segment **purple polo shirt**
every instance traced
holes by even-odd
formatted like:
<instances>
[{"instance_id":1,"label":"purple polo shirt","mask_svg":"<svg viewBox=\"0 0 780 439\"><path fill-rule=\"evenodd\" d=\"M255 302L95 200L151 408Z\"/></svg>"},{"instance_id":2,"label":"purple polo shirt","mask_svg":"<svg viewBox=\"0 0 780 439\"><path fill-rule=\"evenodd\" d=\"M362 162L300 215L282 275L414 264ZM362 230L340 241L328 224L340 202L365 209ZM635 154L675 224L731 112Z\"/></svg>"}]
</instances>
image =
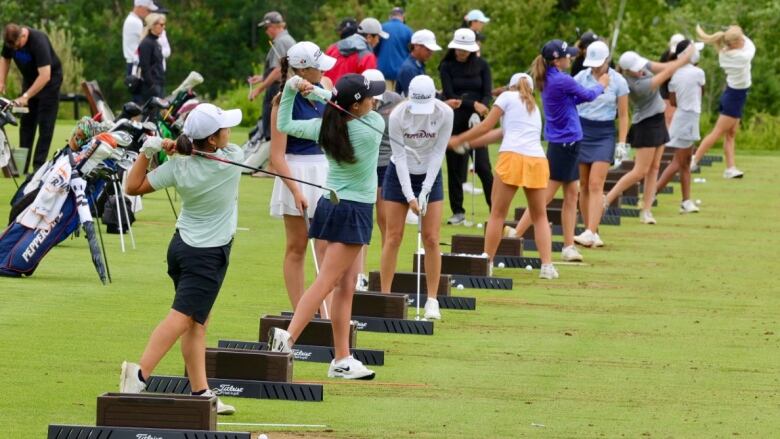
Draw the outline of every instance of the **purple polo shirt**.
<instances>
[{"instance_id":1,"label":"purple polo shirt","mask_svg":"<svg viewBox=\"0 0 780 439\"><path fill-rule=\"evenodd\" d=\"M544 87L541 94L545 119L544 135L547 142L562 143L568 143L580 141L583 136L576 105L596 99L604 90L603 86L599 84L592 88L588 89L581 86L568 74L560 71L554 67L548 67Z\"/></svg>"}]
</instances>

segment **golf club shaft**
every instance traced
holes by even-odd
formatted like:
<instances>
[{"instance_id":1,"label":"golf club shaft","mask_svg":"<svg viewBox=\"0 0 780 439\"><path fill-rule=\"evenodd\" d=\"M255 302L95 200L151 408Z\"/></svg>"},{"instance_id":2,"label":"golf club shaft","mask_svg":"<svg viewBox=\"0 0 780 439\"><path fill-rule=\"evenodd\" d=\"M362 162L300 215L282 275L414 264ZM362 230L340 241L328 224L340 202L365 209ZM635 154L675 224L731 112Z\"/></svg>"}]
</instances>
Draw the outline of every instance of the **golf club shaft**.
<instances>
[{"instance_id":1,"label":"golf club shaft","mask_svg":"<svg viewBox=\"0 0 780 439\"><path fill-rule=\"evenodd\" d=\"M308 240L311 248L312 254L315 270L316 275L319 276L319 265L317 260L317 256L314 239L310 237ZM326 319L330 319L329 315L329 311L327 305L327 298L322 301L321 307L322 311L322 316ZM304 220L307 235L310 228L310 221L306 209L302 209L301 213Z\"/></svg>"},{"instance_id":2,"label":"golf club shaft","mask_svg":"<svg viewBox=\"0 0 780 439\"><path fill-rule=\"evenodd\" d=\"M193 150L192 154L216 161L237 166L240 167L273 176L304 184L324 190L334 192L334 190L314 183L282 175L261 169L226 159L210 154L195 150Z\"/></svg>"},{"instance_id":3,"label":"golf club shaft","mask_svg":"<svg viewBox=\"0 0 780 439\"><path fill-rule=\"evenodd\" d=\"M420 311L421 289L421 273L422 269L421 264L421 239L422 219L422 215L418 215L417 234L417 252L416 256L417 260L417 273L416 279L417 283L416 294L416 319L420 320L419 319Z\"/></svg>"}]
</instances>

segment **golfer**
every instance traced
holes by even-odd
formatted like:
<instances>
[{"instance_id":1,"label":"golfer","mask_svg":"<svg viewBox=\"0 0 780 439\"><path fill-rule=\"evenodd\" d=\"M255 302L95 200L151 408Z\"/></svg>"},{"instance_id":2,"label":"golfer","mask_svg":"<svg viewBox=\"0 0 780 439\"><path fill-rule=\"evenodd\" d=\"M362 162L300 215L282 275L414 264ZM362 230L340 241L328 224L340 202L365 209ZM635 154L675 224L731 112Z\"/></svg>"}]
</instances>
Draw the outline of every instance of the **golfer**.
<instances>
[{"instance_id":1,"label":"golfer","mask_svg":"<svg viewBox=\"0 0 780 439\"><path fill-rule=\"evenodd\" d=\"M181 349L193 395L214 396L207 383L205 361L206 331L210 314L226 273L237 222L237 201L241 168L191 155L196 151L239 162L243 161L243 153L239 147L228 143L230 128L241 123L241 110L224 111L211 104L200 104L187 116L182 133L175 142L176 156L146 175L149 160L165 146L166 152L173 152L174 141L153 138L146 141L127 178L125 192L129 195L141 195L174 186L182 200L182 209L167 253L168 273L173 281L176 293L170 311L152 333L138 364L123 362L120 380L120 393L138 393L145 389L147 380L160 361L177 340L181 339ZM235 411L233 407L218 401L218 414L230 414Z\"/></svg>"},{"instance_id":2,"label":"golfer","mask_svg":"<svg viewBox=\"0 0 780 439\"><path fill-rule=\"evenodd\" d=\"M403 145L391 141L392 156L384 178L382 197L385 201L385 209L387 234L383 247L380 267L382 292L390 292L394 275L396 271L398 254L403 237L407 211L411 209L421 221L425 263L426 283L428 297L424 306L426 319L441 319L437 295L441 271L441 256L439 242L444 194L441 169L453 125L453 110L445 103L436 99L436 89L432 78L426 75L418 75L412 79L409 85L409 99L399 104L390 115L389 126L390 139L402 139L408 147L414 149L420 157L420 162L409 158Z\"/></svg>"},{"instance_id":3,"label":"golfer","mask_svg":"<svg viewBox=\"0 0 780 439\"><path fill-rule=\"evenodd\" d=\"M278 129L292 136L318 141L324 151L330 165L327 180L328 186L335 190L342 201L334 205L326 196L319 199L309 233L310 237L326 241L326 251L316 281L304 292L287 330L272 328L269 334L269 346L272 351L290 352L295 341L312 318L323 299L333 290L331 317L333 329L335 356L329 367L328 376L349 379L372 379L375 373L349 354L349 332L353 297L359 267L361 247L370 242L373 225L373 208L377 185L376 168L379 146L384 128L382 116L373 111L374 97L385 92L385 82L370 81L358 74L346 74L337 81L335 94L320 88L297 76L287 80L283 91L278 116ZM293 103L298 92L307 96L322 96L333 101L325 110L322 119L292 120ZM353 120L351 114L362 120Z\"/></svg>"},{"instance_id":4,"label":"golfer","mask_svg":"<svg viewBox=\"0 0 780 439\"><path fill-rule=\"evenodd\" d=\"M551 233L547 219L546 206L546 190L549 180L550 169L541 144L542 122L541 115L533 96L533 79L525 73L518 73L512 76L507 90L499 95L485 120L468 131L452 137L449 145L456 146L484 135L500 121L503 132L503 137L496 166L492 196L493 204L485 235L484 251L492 263L502 236L503 225L511 203L518 188L523 188L534 227L534 237L542 262L540 278L549 279L557 278L558 274L552 263L551 250Z\"/></svg>"},{"instance_id":5,"label":"golfer","mask_svg":"<svg viewBox=\"0 0 780 439\"><path fill-rule=\"evenodd\" d=\"M630 89L629 99L633 107L632 125L629 131L629 142L635 151L635 161L633 169L621 177L605 198L604 205L608 206L629 187L644 179L642 206L640 214L640 222L644 224L656 224L651 209L656 191L656 181L664 146L669 140L664 114L665 108L658 88L681 67L689 62L693 50L686 50L676 60L665 63L652 62L632 51L623 53L619 60L619 65Z\"/></svg>"},{"instance_id":6,"label":"golfer","mask_svg":"<svg viewBox=\"0 0 780 439\"><path fill-rule=\"evenodd\" d=\"M686 50L692 45L694 52L688 63L675 72L669 83L669 97L677 109L674 113L670 128L670 139L665 146L674 150L675 154L673 160L664 170L658 181L656 193L666 186L675 174L679 172L682 196L682 201L680 207L680 213L694 213L699 211L698 206L691 199L691 176L690 163L692 155L693 144L700 139L699 125L700 121L702 92L705 84L705 72L695 65L699 59L699 49L692 41L685 39L678 44L672 59Z\"/></svg>"},{"instance_id":7,"label":"golfer","mask_svg":"<svg viewBox=\"0 0 780 439\"><path fill-rule=\"evenodd\" d=\"M548 142L547 157L550 168L550 181L547 187L546 204L552 200L559 187L563 187L564 199L562 217L564 244L562 255L563 261L582 261L582 257L574 245L574 233L576 221L579 173L578 164L578 154L583 134L576 106L584 102L591 102L601 95L610 82L609 74L601 74L590 88L585 88L564 72L571 64L571 57L577 55L577 49L560 40L551 40L544 45L541 52L532 63L532 75L541 93L546 122L544 130L545 138ZM531 224L530 211L525 211L516 228L516 234L522 236Z\"/></svg>"},{"instance_id":8,"label":"golfer","mask_svg":"<svg viewBox=\"0 0 780 439\"><path fill-rule=\"evenodd\" d=\"M732 25L724 32L717 32L713 34L707 34L697 25L697 34L702 41L712 45L719 51L719 64L726 74L727 87L721 96L719 106L719 116L713 129L701 142L692 161L692 169L696 168L697 164L712 146L725 135L723 149L727 167L722 176L727 179L742 178L743 172L736 168L735 161L735 139L739 126L747 96L752 83L751 78L751 63L756 51L754 43L745 35L739 26Z\"/></svg>"},{"instance_id":9,"label":"golfer","mask_svg":"<svg viewBox=\"0 0 780 439\"><path fill-rule=\"evenodd\" d=\"M284 220L286 242L283 267L283 276L291 304L295 309L304 291L304 265L308 241L308 232L304 215L313 218L317 200L323 195L322 190L309 185L302 185L294 181L277 177L274 182L270 203L270 215ZM278 130L274 121L278 118L279 98L273 100L271 118L271 166L280 175L292 177L324 186L328 171L328 162L319 144L314 140L288 135ZM332 82L321 73L333 67L335 59L323 53L315 43L304 41L292 46L280 62L282 83L286 82L287 71L291 68L294 73L309 82L327 89L332 89ZM326 103L309 100L300 95L296 95L293 102L292 119L297 120L319 119L324 115ZM324 243L317 242L317 256L324 255Z\"/></svg>"},{"instance_id":10,"label":"golfer","mask_svg":"<svg viewBox=\"0 0 780 439\"><path fill-rule=\"evenodd\" d=\"M629 126L628 101L629 88L626 81L622 76L609 66L610 52L607 44L599 40L588 45L586 56L583 62L584 69L573 78L584 87L590 88L597 84L598 78L605 74L609 76L610 81L604 92L593 101L580 104L577 108L583 133L578 156L580 179L580 210L587 230L574 237L575 243L588 247L600 247L604 245L598 233L599 225L604 211L603 200L604 187L610 164L616 154L616 139L615 120L618 119L617 149L624 151Z\"/></svg>"}]
</instances>

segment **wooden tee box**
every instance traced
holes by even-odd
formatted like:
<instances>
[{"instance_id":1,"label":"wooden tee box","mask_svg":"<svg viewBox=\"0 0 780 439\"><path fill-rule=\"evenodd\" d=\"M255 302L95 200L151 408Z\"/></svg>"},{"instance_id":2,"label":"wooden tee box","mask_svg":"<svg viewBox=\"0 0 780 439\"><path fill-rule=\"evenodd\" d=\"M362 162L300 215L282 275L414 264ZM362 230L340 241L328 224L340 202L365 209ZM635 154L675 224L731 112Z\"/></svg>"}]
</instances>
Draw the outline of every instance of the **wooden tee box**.
<instances>
[{"instance_id":1,"label":"wooden tee box","mask_svg":"<svg viewBox=\"0 0 780 439\"><path fill-rule=\"evenodd\" d=\"M482 257L480 251L480 255L465 255L446 253L441 255L441 274L476 276L489 276L490 272L490 263L487 257ZM416 273L418 260L417 255L413 255L413 269ZM421 270L425 273L425 257L419 258L421 265Z\"/></svg>"},{"instance_id":2,"label":"wooden tee box","mask_svg":"<svg viewBox=\"0 0 780 439\"><path fill-rule=\"evenodd\" d=\"M406 319L408 311L408 294L395 293L363 292L357 291L353 294L352 311L353 316L373 317L399 319Z\"/></svg>"},{"instance_id":3,"label":"wooden tee box","mask_svg":"<svg viewBox=\"0 0 780 439\"><path fill-rule=\"evenodd\" d=\"M97 398L97 415L96 426L131 427L200 430L217 430L217 396L209 397L184 395L143 393L137 394L105 393Z\"/></svg>"},{"instance_id":4,"label":"wooden tee box","mask_svg":"<svg viewBox=\"0 0 780 439\"><path fill-rule=\"evenodd\" d=\"M485 237L476 235L453 235L451 241L452 253L483 254ZM507 256L522 256L523 244L523 238L502 238L497 249L496 255Z\"/></svg>"},{"instance_id":5,"label":"wooden tee box","mask_svg":"<svg viewBox=\"0 0 780 439\"><path fill-rule=\"evenodd\" d=\"M391 291L398 293L413 295L417 293L417 274L414 272L396 272L391 285ZM451 276L446 274L441 274L437 296L451 296ZM376 291L381 291L380 274L377 270L369 273L369 290ZM427 294L426 274L422 272L421 279L421 294Z\"/></svg>"},{"instance_id":6,"label":"wooden tee box","mask_svg":"<svg viewBox=\"0 0 780 439\"><path fill-rule=\"evenodd\" d=\"M265 351L251 351L236 349L214 348L206 348L206 374L208 378L253 380L281 382L292 382L293 372L293 354Z\"/></svg>"},{"instance_id":7,"label":"wooden tee box","mask_svg":"<svg viewBox=\"0 0 780 439\"><path fill-rule=\"evenodd\" d=\"M330 320L318 319L312 319L297 339L295 344L321 346L334 346L333 334ZM292 318L291 316L281 316L267 315L260 318L260 326L259 341L264 342L268 342L268 333L271 327L277 327L283 329L287 329ZM355 325L351 325L350 330L349 347L355 347L356 343L357 331Z\"/></svg>"},{"instance_id":8,"label":"wooden tee box","mask_svg":"<svg viewBox=\"0 0 780 439\"><path fill-rule=\"evenodd\" d=\"M549 223L556 224L560 225L562 220L562 207L552 207L548 205L547 208L547 218ZM526 207L516 207L514 217L515 221L519 221L526 209Z\"/></svg>"},{"instance_id":9,"label":"wooden tee box","mask_svg":"<svg viewBox=\"0 0 780 439\"><path fill-rule=\"evenodd\" d=\"M71 425L59 425L54 424L49 425L47 439L151 439L155 438L164 439L251 439L252 435L248 432L211 431L184 429L169 429L134 427L115 427Z\"/></svg>"}]
</instances>

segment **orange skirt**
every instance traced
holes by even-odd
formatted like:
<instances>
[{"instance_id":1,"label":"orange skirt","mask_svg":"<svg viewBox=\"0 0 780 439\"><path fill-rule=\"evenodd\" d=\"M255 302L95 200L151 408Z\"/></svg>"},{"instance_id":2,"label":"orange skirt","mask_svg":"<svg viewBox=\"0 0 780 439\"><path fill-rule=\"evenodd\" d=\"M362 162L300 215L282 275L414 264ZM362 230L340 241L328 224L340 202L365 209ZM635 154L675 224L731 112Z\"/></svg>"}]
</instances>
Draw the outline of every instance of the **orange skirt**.
<instances>
[{"instance_id":1,"label":"orange skirt","mask_svg":"<svg viewBox=\"0 0 780 439\"><path fill-rule=\"evenodd\" d=\"M533 189L547 188L550 174L548 160L544 157L532 157L513 152L500 152L498 162L495 167L495 171L502 182L508 185Z\"/></svg>"}]
</instances>

